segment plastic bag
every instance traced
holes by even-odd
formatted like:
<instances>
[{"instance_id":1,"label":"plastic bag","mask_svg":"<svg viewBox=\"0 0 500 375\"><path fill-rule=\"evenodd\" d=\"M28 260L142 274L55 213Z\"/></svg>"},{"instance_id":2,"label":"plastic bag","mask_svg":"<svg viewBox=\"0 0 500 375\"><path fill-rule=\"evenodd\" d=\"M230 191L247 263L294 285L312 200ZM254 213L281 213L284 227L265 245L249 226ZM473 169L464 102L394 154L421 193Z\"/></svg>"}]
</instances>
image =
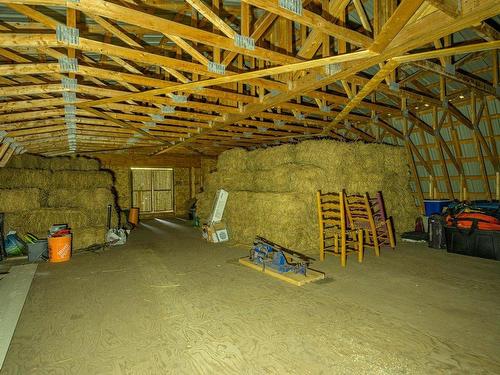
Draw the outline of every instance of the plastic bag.
<instances>
[{"instance_id":1,"label":"plastic bag","mask_svg":"<svg viewBox=\"0 0 500 375\"><path fill-rule=\"evenodd\" d=\"M109 245L114 246L122 245L126 243L127 239L127 234L125 230L123 229L110 229L107 233L106 237L106 241Z\"/></svg>"},{"instance_id":2,"label":"plastic bag","mask_svg":"<svg viewBox=\"0 0 500 375\"><path fill-rule=\"evenodd\" d=\"M22 255L26 247L26 244L18 237L16 232L12 231L10 231L5 238L5 250L8 256L17 256Z\"/></svg>"}]
</instances>

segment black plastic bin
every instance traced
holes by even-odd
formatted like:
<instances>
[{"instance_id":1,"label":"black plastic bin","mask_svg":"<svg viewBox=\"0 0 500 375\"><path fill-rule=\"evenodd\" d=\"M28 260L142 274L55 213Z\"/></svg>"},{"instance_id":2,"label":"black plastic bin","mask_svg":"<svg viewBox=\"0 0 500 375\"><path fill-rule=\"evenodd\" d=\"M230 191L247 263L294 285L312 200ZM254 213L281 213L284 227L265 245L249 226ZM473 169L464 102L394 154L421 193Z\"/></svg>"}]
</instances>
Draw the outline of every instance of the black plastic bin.
<instances>
[{"instance_id":1,"label":"black plastic bin","mask_svg":"<svg viewBox=\"0 0 500 375\"><path fill-rule=\"evenodd\" d=\"M491 259L500 260L500 231L481 230L473 228L471 229L462 229L452 226L445 226L446 246L448 252L484 258Z\"/></svg>"}]
</instances>

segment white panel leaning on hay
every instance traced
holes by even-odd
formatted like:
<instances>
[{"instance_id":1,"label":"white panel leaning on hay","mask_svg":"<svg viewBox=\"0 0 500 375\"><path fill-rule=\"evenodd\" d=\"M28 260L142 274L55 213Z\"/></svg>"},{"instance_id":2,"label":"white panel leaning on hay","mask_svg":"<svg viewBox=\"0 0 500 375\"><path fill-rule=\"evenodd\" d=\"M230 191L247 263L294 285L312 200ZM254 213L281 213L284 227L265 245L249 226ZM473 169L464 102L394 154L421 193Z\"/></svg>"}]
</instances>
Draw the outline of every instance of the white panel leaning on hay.
<instances>
[{"instance_id":1,"label":"white panel leaning on hay","mask_svg":"<svg viewBox=\"0 0 500 375\"><path fill-rule=\"evenodd\" d=\"M324 193L320 190L316 193L317 201L317 207L319 227L320 257L321 262L325 259L325 253L328 252L341 257L341 265L345 267L348 253L358 252L358 262L362 262L364 249L363 246L363 231L360 229L347 230L345 206L345 192L335 193Z\"/></svg>"}]
</instances>

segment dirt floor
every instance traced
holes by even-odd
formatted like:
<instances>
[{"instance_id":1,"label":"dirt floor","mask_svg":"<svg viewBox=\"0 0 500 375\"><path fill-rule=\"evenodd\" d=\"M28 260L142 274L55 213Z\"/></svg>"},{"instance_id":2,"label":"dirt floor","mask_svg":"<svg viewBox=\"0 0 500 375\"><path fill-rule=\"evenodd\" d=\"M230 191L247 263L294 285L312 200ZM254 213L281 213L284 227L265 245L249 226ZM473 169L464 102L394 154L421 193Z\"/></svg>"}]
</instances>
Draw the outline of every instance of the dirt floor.
<instances>
[{"instance_id":1,"label":"dirt floor","mask_svg":"<svg viewBox=\"0 0 500 375\"><path fill-rule=\"evenodd\" d=\"M500 374L500 262L456 255L418 245L401 244L396 251L385 250L378 259L369 251L363 263L358 265L354 256L349 258L347 269L341 269L338 258L330 257L314 265L329 277L320 283L297 287L239 265L236 259L248 253L245 249L209 244L200 239L200 233L180 221L151 220L143 223L132 235L128 244L99 254L89 253L74 256L70 262L63 264L40 264L21 316L1 374L335 374Z\"/></svg>"}]
</instances>

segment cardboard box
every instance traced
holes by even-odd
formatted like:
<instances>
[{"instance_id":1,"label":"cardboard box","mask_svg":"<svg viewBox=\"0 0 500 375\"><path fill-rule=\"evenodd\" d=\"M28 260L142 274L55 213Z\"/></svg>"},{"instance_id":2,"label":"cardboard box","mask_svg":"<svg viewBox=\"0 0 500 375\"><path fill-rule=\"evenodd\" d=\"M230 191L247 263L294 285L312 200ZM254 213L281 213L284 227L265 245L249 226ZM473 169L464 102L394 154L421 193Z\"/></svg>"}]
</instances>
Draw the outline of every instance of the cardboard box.
<instances>
[{"instance_id":1,"label":"cardboard box","mask_svg":"<svg viewBox=\"0 0 500 375\"><path fill-rule=\"evenodd\" d=\"M203 238L210 242L216 243L228 241L229 238L227 229L225 223L221 222L215 223L210 225L205 223L202 227L202 232Z\"/></svg>"}]
</instances>

